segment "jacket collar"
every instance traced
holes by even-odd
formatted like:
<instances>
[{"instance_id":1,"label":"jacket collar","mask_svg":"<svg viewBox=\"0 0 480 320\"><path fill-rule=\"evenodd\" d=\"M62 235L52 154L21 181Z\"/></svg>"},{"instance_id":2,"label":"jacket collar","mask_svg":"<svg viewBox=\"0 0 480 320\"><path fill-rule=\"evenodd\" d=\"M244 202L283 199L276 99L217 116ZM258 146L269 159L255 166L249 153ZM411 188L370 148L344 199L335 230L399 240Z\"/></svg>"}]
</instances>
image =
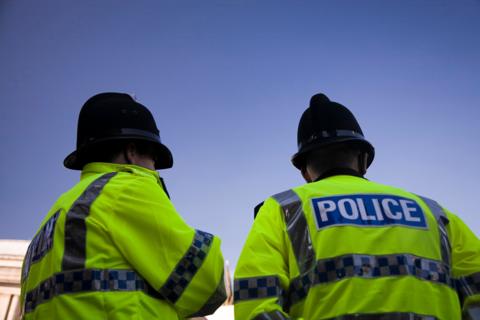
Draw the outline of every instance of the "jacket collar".
<instances>
[{"instance_id":1,"label":"jacket collar","mask_svg":"<svg viewBox=\"0 0 480 320\"><path fill-rule=\"evenodd\" d=\"M99 174L111 172L127 172L134 173L138 175L146 176L155 178L157 182L160 182L160 178L158 172L153 170L148 169L140 166L128 164L122 164L99 162L93 162L85 165L82 170L81 175L81 179L95 174Z\"/></svg>"},{"instance_id":2,"label":"jacket collar","mask_svg":"<svg viewBox=\"0 0 480 320\"><path fill-rule=\"evenodd\" d=\"M363 178L365 179L363 175L358 172L357 171L350 168L335 168L328 170L318 177L313 181L311 182L316 182L329 177L340 175L346 175L358 177Z\"/></svg>"}]
</instances>

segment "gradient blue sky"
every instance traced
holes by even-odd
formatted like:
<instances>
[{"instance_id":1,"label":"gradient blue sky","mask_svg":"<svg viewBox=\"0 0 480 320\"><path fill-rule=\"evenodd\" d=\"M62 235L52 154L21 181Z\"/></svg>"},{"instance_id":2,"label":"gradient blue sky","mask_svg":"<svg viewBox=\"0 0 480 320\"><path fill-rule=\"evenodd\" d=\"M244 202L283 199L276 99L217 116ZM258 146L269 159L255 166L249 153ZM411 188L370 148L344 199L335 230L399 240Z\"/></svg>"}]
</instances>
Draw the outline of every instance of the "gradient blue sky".
<instances>
[{"instance_id":1,"label":"gradient blue sky","mask_svg":"<svg viewBox=\"0 0 480 320\"><path fill-rule=\"evenodd\" d=\"M252 222L253 207L268 196L303 183L300 175L289 161L296 148L296 133L298 121L312 94L321 92L349 107L357 116L367 137L376 147L376 158L366 177L375 181L398 186L436 199L461 217L476 234L480 235L479 151L480 61L480 0L326 1L144 1L92 0L78 1L50 0L44 1L0 0L0 183L0 238L29 239L57 197L78 181L79 173L62 167L63 158L75 148L77 114L85 100L96 92L123 91L133 94L154 113L164 142L172 149L175 162L174 169L162 171L177 209L191 226L217 234L222 238L224 255L234 266Z\"/></svg>"}]
</instances>

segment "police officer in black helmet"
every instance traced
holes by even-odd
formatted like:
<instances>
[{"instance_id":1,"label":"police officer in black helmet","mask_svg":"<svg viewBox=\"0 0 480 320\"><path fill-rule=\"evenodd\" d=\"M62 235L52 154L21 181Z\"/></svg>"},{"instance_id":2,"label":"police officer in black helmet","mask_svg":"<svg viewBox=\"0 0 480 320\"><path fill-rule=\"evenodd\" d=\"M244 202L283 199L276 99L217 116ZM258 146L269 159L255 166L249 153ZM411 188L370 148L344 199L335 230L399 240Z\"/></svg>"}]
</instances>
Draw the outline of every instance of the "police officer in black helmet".
<instances>
[{"instance_id":1,"label":"police officer in black helmet","mask_svg":"<svg viewBox=\"0 0 480 320\"><path fill-rule=\"evenodd\" d=\"M29 245L22 271L22 306L24 319L181 319L212 314L226 299L223 272L224 264L218 237L206 232L192 228L180 216L169 199L167 192L156 169L166 169L173 166L172 152L162 143L154 118L147 108L125 93L102 93L89 98L80 111L77 134L77 148L64 159L64 166L73 170L81 170L80 181L56 201Z\"/></svg>"},{"instance_id":2,"label":"police officer in black helmet","mask_svg":"<svg viewBox=\"0 0 480 320\"><path fill-rule=\"evenodd\" d=\"M374 148L365 138L357 120L345 106L331 101L322 93L311 97L310 105L301 117L298 129L298 151L292 158L293 165L300 170L307 184L277 194L269 198L259 207L257 215L238 262L235 273L235 318L260 320L305 319L361 319L365 320L402 319L480 319L480 241L458 217L432 200L400 189L369 181L363 177L374 158Z\"/></svg>"},{"instance_id":3,"label":"police officer in black helmet","mask_svg":"<svg viewBox=\"0 0 480 320\"><path fill-rule=\"evenodd\" d=\"M303 177L309 182L334 174L345 172L355 175L363 176L374 159L374 147L365 139L361 129L353 114L344 106L336 102L332 102L323 94L318 94L311 97L310 107L306 109L300 120L297 137L298 143L298 151L292 158L292 162L297 169L301 170ZM347 153L350 155L344 157L337 153ZM307 165L313 161L319 165Z\"/></svg>"},{"instance_id":4,"label":"police officer in black helmet","mask_svg":"<svg viewBox=\"0 0 480 320\"><path fill-rule=\"evenodd\" d=\"M128 149L133 150L132 147L141 145L142 152L148 150L155 163L148 165L149 169L167 169L173 167L173 158L169 149L161 142L158 128L150 111L127 94L121 93L101 93L92 97L86 102L79 115L77 131L77 149L67 156L64 161L65 167L75 170L81 170L84 165L92 161L108 160L109 153L115 156L121 154L125 163L133 163L130 155ZM115 153L115 149L122 152Z\"/></svg>"}]
</instances>

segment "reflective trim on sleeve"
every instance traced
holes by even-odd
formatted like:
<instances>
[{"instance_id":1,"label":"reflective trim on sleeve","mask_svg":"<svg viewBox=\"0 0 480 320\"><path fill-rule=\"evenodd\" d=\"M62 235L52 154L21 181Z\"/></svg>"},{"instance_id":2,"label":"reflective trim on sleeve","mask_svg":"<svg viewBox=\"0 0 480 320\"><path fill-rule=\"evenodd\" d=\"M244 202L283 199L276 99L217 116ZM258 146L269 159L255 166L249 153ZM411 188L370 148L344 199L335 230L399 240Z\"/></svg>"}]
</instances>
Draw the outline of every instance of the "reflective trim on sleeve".
<instances>
[{"instance_id":1,"label":"reflective trim on sleeve","mask_svg":"<svg viewBox=\"0 0 480 320\"><path fill-rule=\"evenodd\" d=\"M197 317L201 317L213 314L217 308L221 306L225 301L227 299L227 295L226 290L224 278L224 273L222 272L221 280L219 284L214 292L201 309L195 313L189 316L189 318Z\"/></svg>"},{"instance_id":2,"label":"reflective trim on sleeve","mask_svg":"<svg viewBox=\"0 0 480 320\"><path fill-rule=\"evenodd\" d=\"M32 312L39 304L47 302L53 298L62 294L88 292L103 291L142 291L158 299L162 299L161 295L157 292L142 278L134 271L130 270L88 269L82 270L71 270L58 273L40 283L37 287L27 293L25 298L24 309L26 313Z\"/></svg>"},{"instance_id":3,"label":"reflective trim on sleeve","mask_svg":"<svg viewBox=\"0 0 480 320\"><path fill-rule=\"evenodd\" d=\"M397 313L392 313L370 314L355 314L345 315L328 319L331 320L436 320L437 318L433 316L425 315L421 315L413 313Z\"/></svg>"},{"instance_id":4,"label":"reflective trim on sleeve","mask_svg":"<svg viewBox=\"0 0 480 320\"><path fill-rule=\"evenodd\" d=\"M413 276L418 278L424 280L447 285L453 288L453 282L443 262L406 254L400 254L376 256L370 255L358 255L354 254L341 256L329 259L318 260L315 269L311 272L300 276L296 278L291 282L288 295L289 301L292 305L300 301L306 297L310 288L316 285L338 281L347 278L357 277L364 278L374 278L394 276Z\"/></svg>"},{"instance_id":5,"label":"reflective trim on sleeve","mask_svg":"<svg viewBox=\"0 0 480 320\"><path fill-rule=\"evenodd\" d=\"M234 280L234 303L246 300L257 299L263 299L265 298L278 297L280 304L283 296L283 291L280 285L279 277L275 276L265 276L263 277L257 277L237 279Z\"/></svg>"},{"instance_id":6,"label":"reflective trim on sleeve","mask_svg":"<svg viewBox=\"0 0 480 320\"><path fill-rule=\"evenodd\" d=\"M465 320L476 320L480 319L480 304L473 304L475 305L470 305L466 307L462 314L462 319Z\"/></svg>"},{"instance_id":7,"label":"reflective trim on sleeve","mask_svg":"<svg viewBox=\"0 0 480 320\"><path fill-rule=\"evenodd\" d=\"M435 201L431 199L421 196L419 196L424 202L428 207L436 219L439 231L440 237L441 250L442 260L444 261L445 265L449 266L449 271L451 264L451 246L446 228L449 222L446 214L442 207Z\"/></svg>"},{"instance_id":8,"label":"reflective trim on sleeve","mask_svg":"<svg viewBox=\"0 0 480 320\"><path fill-rule=\"evenodd\" d=\"M474 273L474 274L456 279L456 288L462 302L462 304L464 300L470 296L476 295L480 295L480 273Z\"/></svg>"},{"instance_id":9,"label":"reflective trim on sleeve","mask_svg":"<svg viewBox=\"0 0 480 320\"><path fill-rule=\"evenodd\" d=\"M253 320L288 320L291 318L286 316L281 312L279 311L273 311L271 312L264 312L257 315Z\"/></svg>"},{"instance_id":10,"label":"reflective trim on sleeve","mask_svg":"<svg viewBox=\"0 0 480 320\"><path fill-rule=\"evenodd\" d=\"M192 243L185 255L184 255L159 291L164 297L172 303L175 303L180 297L200 267L207 256L213 241L213 235L199 230L196 230Z\"/></svg>"},{"instance_id":11,"label":"reflective trim on sleeve","mask_svg":"<svg viewBox=\"0 0 480 320\"><path fill-rule=\"evenodd\" d=\"M116 175L116 172L111 172L103 175L91 183L77 200L73 204L68 212L67 212L65 224L64 251L62 266L62 270L85 269L86 251L86 219L90 213L90 207L99 195L104 187L112 177Z\"/></svg>"},{"instance_id":12,"label":"reflective trim on sleeve","mask_svg":"<svg viewBox=\"0 0 480 320\"><path fill-rule=\"evenodd\" d=\"M299 269L301 275L307 272L315 265L315 254L307 222L302 207L302 202L298 195L292 190L287 190L287 191L274 195L273 197L281 206L284 213L287 230Z\"/></svg>"}]
</instances>

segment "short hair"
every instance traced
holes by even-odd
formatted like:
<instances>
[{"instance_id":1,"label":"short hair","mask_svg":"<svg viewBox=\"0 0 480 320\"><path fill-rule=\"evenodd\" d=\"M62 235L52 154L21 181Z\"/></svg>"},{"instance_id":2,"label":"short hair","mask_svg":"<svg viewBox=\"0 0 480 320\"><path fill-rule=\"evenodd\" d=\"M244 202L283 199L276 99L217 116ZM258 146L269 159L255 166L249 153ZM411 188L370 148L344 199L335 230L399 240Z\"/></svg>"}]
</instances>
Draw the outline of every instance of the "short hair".
<instances>
[{"instance_id":1,"label":"short hair","mask_svg":"<svg viewBox=\"0 0 480 320\"><path fill-rule=\"evenodd\" d=\"M305 166L310 166L313 170L320 171L332 168L346 166L350 166L358 157L361 153L365 152L358 143L350 142L344 142L330 145L309 152L306 156Z\"/></svg>"},{"instance_id":2,"label":"short hair","mask_svg":"<svg viewBox=\"0 0 480 320\"><path fill-rule=\"evenodd\" d=\"M135 146L137 153L141 155L151 156L155 161L156 158L153 144L149 141L126 139L124 140L118 140L110 141L93 146L90 148L88 150L82 157L85 160L84 163L99 162L113 162L114 159L125 151L128 144L133 143Z\"/></svg>"}]
</instances>

